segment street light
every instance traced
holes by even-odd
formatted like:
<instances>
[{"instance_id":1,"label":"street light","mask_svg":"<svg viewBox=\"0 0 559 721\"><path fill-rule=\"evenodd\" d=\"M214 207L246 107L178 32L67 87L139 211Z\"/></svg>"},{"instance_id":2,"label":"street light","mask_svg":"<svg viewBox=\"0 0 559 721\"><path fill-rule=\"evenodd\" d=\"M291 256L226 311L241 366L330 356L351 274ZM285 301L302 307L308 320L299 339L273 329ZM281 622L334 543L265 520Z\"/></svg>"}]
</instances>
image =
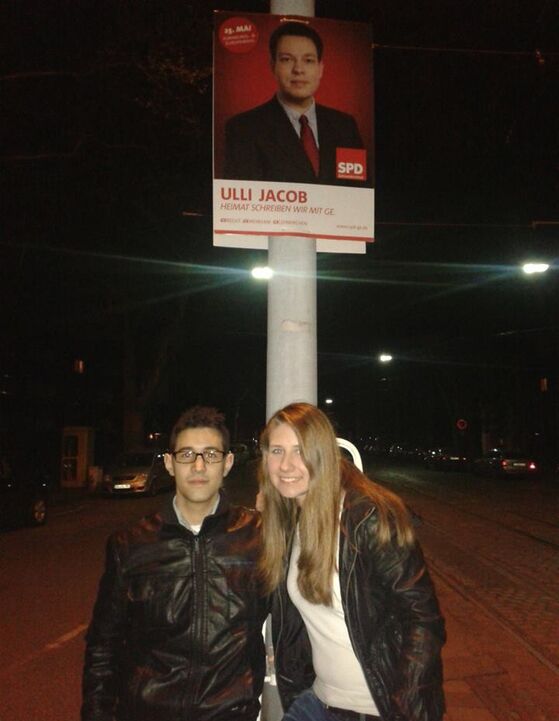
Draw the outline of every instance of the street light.
<instances>
[{"instance_id":1,"label":"street light","mask_svg":"<svg viewBox=\"0 0 559 721\"><path fill-rule=\"evenodd\" d=\"M527 262L522 265L522 269L524 273L528 275L545 273L550 267L548 263L540 262Z\"/></svg>"},{"instance_id":2,"label":"street light","mask_svg":"<svg viewBox=\"0 0 559 721\"><path fill-rule=\"evenodd\" d=\"M329 397L325 399L325 404L328 405L332 405L334 401L333 400L333 399Z\"/></svg>"},{"instance_id":3,"label":"street light","mask_svg":"<svg viewBox=\"0 0 559 721\"><path fill-rule=\"evenodd\" d=\"M392 361L393 360L393 356L387 353L381 353L378 357L379 362L384 363L388 363Z\"/></svg>"},{"instance_id":4,"label":"street light","mask_svg":"<svg viewBox=\"0 0 559 721\"><path fill-rule=\"evenodd\" d=\"M262 267L258 266L252 269L251 273L253 278L260 280L268 280L272 278L274 274L274 272L271 268L267 266Z\"/></svg>"}]
</instances>

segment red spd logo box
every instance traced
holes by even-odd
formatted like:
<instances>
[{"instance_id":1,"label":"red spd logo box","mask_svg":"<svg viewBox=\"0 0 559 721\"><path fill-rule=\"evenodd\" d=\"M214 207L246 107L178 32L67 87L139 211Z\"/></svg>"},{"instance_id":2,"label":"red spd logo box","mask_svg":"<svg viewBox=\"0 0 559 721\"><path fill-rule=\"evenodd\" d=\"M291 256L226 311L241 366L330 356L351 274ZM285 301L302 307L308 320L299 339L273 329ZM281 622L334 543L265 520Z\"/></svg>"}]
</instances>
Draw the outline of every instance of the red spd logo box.
<instances>
[{"instance_id":1,"label":"red spd logo box","mask_svg":"<svg viewBox=\"0 0 559 721\"><path fill-rule=\"evenodd\" d=\"M344 180L360 180L365 181L367 176L366 149L346 148L337 147L336 150L336 178Z\"/></svg>"}]
</instances>

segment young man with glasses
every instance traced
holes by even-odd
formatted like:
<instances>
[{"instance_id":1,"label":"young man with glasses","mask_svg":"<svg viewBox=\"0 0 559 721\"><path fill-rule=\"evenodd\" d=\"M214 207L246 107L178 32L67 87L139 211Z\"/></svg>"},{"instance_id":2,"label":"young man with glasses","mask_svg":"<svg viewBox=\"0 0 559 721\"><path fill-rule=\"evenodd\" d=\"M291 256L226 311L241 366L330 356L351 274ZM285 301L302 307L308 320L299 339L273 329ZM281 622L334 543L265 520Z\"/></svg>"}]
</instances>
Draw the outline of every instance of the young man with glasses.
<instances>
[{"instance_id":1,"label":"young man with glasses","mask_svg":"<svg viewBox=\"0 0 559 721\"><path fill-rule=\"evenodd\" d=\"M131 528L112 535L108 542L107 560L87 638L83 685L82 721L256 721L265 668L262 627L268 609L257 579L256 563L260 544L260 521L257 512L230 505L222 493L222 481L234 464L223 416L214 409L196 406L182 414L173 428L164 464L176 480L176 493L157 514L147 517Z\"/></svg>"}]
</instances>

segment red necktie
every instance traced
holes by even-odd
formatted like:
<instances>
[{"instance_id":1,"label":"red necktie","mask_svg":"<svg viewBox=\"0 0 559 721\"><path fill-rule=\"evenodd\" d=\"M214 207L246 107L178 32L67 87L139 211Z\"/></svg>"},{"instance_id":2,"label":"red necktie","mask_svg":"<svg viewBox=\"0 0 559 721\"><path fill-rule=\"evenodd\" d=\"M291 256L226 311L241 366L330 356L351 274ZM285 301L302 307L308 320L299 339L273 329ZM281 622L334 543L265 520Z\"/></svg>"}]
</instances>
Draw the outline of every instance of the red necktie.
<instances>
[{"instance_id":1,"label":"red necktie","mask_svg":"<svg viewBox=\"0 0 559 721\"><path fill-rule=\"evenodd\" d=\"M313 168L315 176L318 176L319 172L319 152L312 129L309 125L309 121L306 115L302 114L299 119L301 126L301 131L300 138L306 154Z\"/></svg>"}]
</instances>

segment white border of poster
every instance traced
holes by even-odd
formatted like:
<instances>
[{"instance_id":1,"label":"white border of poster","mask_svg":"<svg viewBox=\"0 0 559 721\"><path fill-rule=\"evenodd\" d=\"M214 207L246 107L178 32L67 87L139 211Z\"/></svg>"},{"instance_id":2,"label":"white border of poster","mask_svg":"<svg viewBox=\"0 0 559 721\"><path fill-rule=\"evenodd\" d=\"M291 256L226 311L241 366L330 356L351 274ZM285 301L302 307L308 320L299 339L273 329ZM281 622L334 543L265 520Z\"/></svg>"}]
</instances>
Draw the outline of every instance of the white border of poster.
<instances>
[{"instance_id":1,"label":"white border of poster","mask_svg":"<svg viewBox=\"0 0 559 721\"><path fill-rule=\"evenodd\" d=\"M366 243L374 241L374 218L372 98L372 56L369 27L360 24L320 19L245 13L241 14L218 11L215 15L214 60L214 151L213 218L214 245L245 248L267 248L269 236L289 236L317 238L317 250L326 252L365 253ZM277 88L269 60L268 42L271 29L290 21L309 23L324 39L323 74L315 97L317 105L333 108L356 124L362 140L362 149L333 147L331 169L326 179L321 176L314 182L287 182L279 178L243 177L245 169L226 173L226 127L229 121L268 105ZM351 159L356 152L360 154L355 164L362 176L344 176L344 157ZM346 83L349 68L358 63L359 78ZM251 143L251 137L244 137L244 143ZM321 135L319 122L318 143L320 147ZM273 132L268 128L260 136ZM322 137L326 148L326 130Z\"/></svg>"}]
</instances>

